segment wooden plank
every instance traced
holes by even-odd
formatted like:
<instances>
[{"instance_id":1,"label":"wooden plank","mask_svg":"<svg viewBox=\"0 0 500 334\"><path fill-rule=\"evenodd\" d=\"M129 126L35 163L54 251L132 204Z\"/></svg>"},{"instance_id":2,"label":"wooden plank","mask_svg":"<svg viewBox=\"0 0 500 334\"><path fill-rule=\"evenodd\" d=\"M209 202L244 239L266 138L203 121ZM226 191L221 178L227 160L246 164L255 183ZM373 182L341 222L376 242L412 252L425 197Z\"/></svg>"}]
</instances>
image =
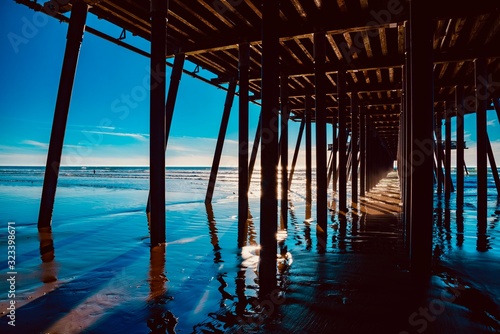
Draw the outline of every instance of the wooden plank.
<instances>
[{"instance_id":1,"label":"wooden plank","mask_svg":"<svg viewBox=\"0 0 500 334\"><path fill-rule=\"evenodd\" d=\"M227 7L229 11L235 15L240 20L246 24L249 28L254 28L254 26L246 17L241 14L239 10L235 9L228 1L229 0L219 0L223 5Z\"/></svg>"},{"instance_id":2,"label":"wooden plank","mask_svg":"<svg viewBox=\"0 0 500 334\"><path fill-rule=\"evenodd\" d=\"M404 55L405 51L405 30L403 25L398 25L398 51L399 55Z\"/></svg>"},{"instance_id":3,"label":"wooden plank","mask_svg":"<svg viewBox=\"0 0 500 334\"><path fill-rule=\"evenodd\" d=\"M178 1L180 2L176 2L178 6L182 7L185 11L191 15L204 25L209 28L214 32L219 32L219 29L209 21L201 15L191 7L187 5L182 1Z\"/></svg>"},{"instance_id":4,"label":"wooden plank","mask_svg":"<svg viewBox=\"0 0 500 334\"><path fill-rule=\"evenodd\" d=\"M363 31L361 32L364 46L364 48L368 58L372 58L373 56L373 54L370 42L367 31Z\"/></svg>"},{"instance_id":5,"label":"wooden plank","mask_svg":"<svg viewBox=\"0 0 500 334\"><path fill-rule=\"evenodd\" d=\"M339 7L341 12L346 13L348 10L346 5L345 0L337 0L338 7Z\"/></svg>"},{"instance_id":6,"label":"wooden plank","mask_svg":"<svg viewBox=\"0 0 500 334\"><path fill-rule=\"evenodd\" d=\"M378 30L378 34L381 44L382 54L385 56L389 55L388 54L387 40L386 33L386 28L379 28Z\"/></svg>"},{"instance_id":7,"label":"wooden plank","mask_svg":"<svg viewBox=\"0 0 500 334\"><path fill-rule=\"evenodd\" d=\"M311 62L314 62L314 59L311 54L307 49L302 43L299 38L294 38L294 40L295 42L304 53Z\"/></svg>"},{"instance_id":8,"label":"wooden plank","mask_svg":"<svg viewBox=\"0 0 500 334\"><path fill-rule=\"evenodd\" d=\"M212 6L203 0L197 0L197 3L204 7L207 10L214 16L216 17L228 27L230 28L234 28L235 26L235 24L234 23L227 20L225 16L224 16Z\"/></svg>"},{"instance_id":9,"label":"wooden plank","mask_svg":"<svg viewBox=\"0 0 500 334\"><path fill-rule=\"evenodd\" d=\"M291 2L295 8L298 14L303 18L307 18L307 14L301 4L299 0L291 0Z\"/></svg>"}]
</instances>

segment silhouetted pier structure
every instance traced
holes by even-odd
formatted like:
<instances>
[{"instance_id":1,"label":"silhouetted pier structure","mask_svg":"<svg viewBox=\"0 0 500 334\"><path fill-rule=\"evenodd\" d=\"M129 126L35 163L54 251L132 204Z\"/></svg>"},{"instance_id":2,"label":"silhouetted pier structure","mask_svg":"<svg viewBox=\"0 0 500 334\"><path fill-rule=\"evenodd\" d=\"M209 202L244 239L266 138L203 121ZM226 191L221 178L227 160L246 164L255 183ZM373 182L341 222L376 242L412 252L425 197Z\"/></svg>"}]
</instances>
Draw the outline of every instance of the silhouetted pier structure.
<instances>
[{"instance_id":1,"label":"silhouetted pier structure","mask_svg":"<svg viewBox=\"0 0 500 334\"><path fill-rule=\"evenodd\" d=\"M148 206L152 247L165 242L165 153L180 80L183 72L228 91L205 202L210 204L214 189L230 110L235 96L239 96L239 173L238 226L241 231L248 217L248 188L260 142L261 159L260 278L271 286L276 280L277 231L279 222L287 224L287 191L292 183L300 142L305 131L306 155L307 199L310 209L312 168L311 123L315 121L316 157L316 220L318 237L326 238L329 187L332 182L338 212L342 215L355 210L360 197L366 196L397 162L411 269L417 272L429 271L432 260L433 197L443 191L448 200L452 191L457 192L457 211L464 205L464 114L475 113L477 126L477 213L479 233L486 233L487 207L487 161L492 166L497 189L500 185L494 156L487 133L486 110L494 108L500 117L500 4L495 1L459 2L455 1L353 0L322 1L304 0L259 1L253 0L151 0L85 0L40 2L24 0L15 0L37 11L43 11L58 20L69 23L67 41L55 110L38 221L39 229L50 227L69 105L82 37L86 33L94 34L130 50L151 58L150 198ZM150 53L86 25L88 12L151 42ZM260 100L262 105L259 125L252 150L248 145L248 104ZM288 156L288 121L300 121L301 125L290 167ZM456 122L457 177L455 186L451 181L451 155L452 143L451 122ZM214 77L209 80L182 68L185 59L213 73ZM282 200L278 203L278 166L280 162ZM167 65L173 67L170 79L165 76ZM332 127L333 137L327 139L327 125ZM347 189L349 177L352 186L350 199ZM167 78L170 82L168 95L165 88ZM327 143L333 143L329 154Z\"/></svg>"}]
</instances>

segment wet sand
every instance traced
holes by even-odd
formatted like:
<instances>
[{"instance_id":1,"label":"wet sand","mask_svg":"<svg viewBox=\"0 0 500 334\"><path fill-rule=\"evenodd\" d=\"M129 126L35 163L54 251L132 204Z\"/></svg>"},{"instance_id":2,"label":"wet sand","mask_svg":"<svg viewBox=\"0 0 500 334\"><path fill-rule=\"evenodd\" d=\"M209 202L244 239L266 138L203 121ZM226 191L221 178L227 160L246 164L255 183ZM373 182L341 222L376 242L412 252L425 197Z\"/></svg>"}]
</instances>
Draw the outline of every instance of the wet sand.
<instances>
[{"instance_id":1,"label":"wet sand","mask_svg":"<svg viewBox=\"0 0 500 334\"><path fill-rule=\"evenodd\" d=\"M454 234L452 214L436 222L435 263L431 276L418 277L409 272L400 210L399 183L395 173L390 173L370 194L361 200L357 211L351 210L344 219L332 210L326 239L317 236L315 220L306 219L307 209L314 213L315 207L307 208L301 196L291 196L287 231L279 230L278 286L268 298L259 295L258 263L259 215L248 221L246 242L243 248L237 248L236 198L230 196L217 200L209 207L184 195L181 201L172 201L167 207L167 247L150 249L143 205L147 190L89 190L79 193L59 191L60 205L85 208L71 218L54 219L53 232L36 233L36 224L20 225L18 231L18 259L16 329L8 326L5 311L0 319L0 333L203 333L247 332L256 333L500 333L499 282L500 272L496 236L496 220L491 220L490 244L493 251L479 252L467 246L475 236L466 227L464 247L446 244L459 239L459 233ZM101 201L108 207L127 208L105 213L99 211ZM258 198L252 197L249 208L258 208ZM2 295L0 307L4 311L8 302ZM20 198L28 198L27 194L19 193Z\"/></svg>"}]
</instances>

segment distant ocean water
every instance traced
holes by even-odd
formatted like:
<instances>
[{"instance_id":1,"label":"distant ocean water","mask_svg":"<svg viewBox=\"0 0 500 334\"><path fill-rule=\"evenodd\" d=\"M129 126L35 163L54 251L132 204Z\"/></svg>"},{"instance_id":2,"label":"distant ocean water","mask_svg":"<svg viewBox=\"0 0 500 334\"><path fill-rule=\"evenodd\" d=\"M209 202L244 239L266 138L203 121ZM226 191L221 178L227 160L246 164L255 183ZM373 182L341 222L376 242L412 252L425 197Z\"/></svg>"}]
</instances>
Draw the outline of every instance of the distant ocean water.
<instances>
[{"instance_id":1,"label":"distant ocean water","mask_svg":"<svg viewBox=\"0 0 500 334\"><path fill-rule=\"evenodd\" d=\"M36 332L47 329L49 323L52 329L68 328L73 321L68 312L74 310L77 323L88 333L146 333L154 328L163 326L179 332L224 332L241 322L249 322L258 312L251 303L258 290L259 194L259 172L254 173L250 190L250 213L253 218L249 230L246 246L241 249L237 248L237 168L224 167L219 170L212 207L205 207L204 200L210 172L210 167L170 167L166 168L167 234L166 263L150 254L145 209L149 186L149 169L144 167L61 167L53 218L53 233L47 238L42 238L36 228L44 171L44 167L0 167L0 249L6 249L7 222L15 222L17 243L18 297L26 301L34 300L19 310L19 317L32 317L33 321L27 328ZM457 226L454 193L449 202L435 195L434 256L436 262L451 268L465 279L473 282L475 275L482 275L478 281L489 289L500 306L500 294L495 283L500 274L500 241L499 225L500 203L491 173L488 177L488 232L478 248L476 209L476 170L469 167L465 182L465 202L463 227ZM295 172L289 199L288 231L279 233L278 238L283 241L280 260L286 263L281 283L284 290L290 285L290 297L297 298L297 287L312 288L324 279L310 276L301 266L310 261L316 263L315 205L314 174L312 221L305 218L305 171L300 169ZM343 232L337 214L331 214L328 228L327 253L345 257L368 252L391 254L402 243L401 226L396 223L383 233L362 233L363 219L354 226L350 220ZM338 282L327 280L341 300L349 300L351 282ZM43 261L42 241L52 245L53 261ZM376 249L364 247L375 240ZM168 305L169 313L157 305ZM5 272L5 261L0 263L0 269ZM2 280L0 287L4 292L6 283ZM36 316L30 313L30 308L39 312ZM87 311L89 319L81 323Z\"/></svg>"}]
</instances>

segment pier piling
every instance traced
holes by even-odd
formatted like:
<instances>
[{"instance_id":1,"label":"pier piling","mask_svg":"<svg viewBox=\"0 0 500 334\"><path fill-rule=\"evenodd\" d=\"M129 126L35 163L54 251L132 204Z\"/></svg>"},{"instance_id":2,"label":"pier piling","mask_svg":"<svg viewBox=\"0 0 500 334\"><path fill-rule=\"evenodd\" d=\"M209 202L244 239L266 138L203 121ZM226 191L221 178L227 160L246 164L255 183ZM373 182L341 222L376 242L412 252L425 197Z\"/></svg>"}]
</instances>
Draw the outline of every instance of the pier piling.
<instances>
[{"instance_id":1,"label":"pier piling","mask_svg":"<svg viewBox=\"0 0 500 334\"><path fill-rule=\"evenodd\" d=\"M47 158L38 221L38 228L50 227L51 223L61 159L68 115L80 48L82 42L85 29L87 14L89 6L82 0L76 0L73 4L68 29L66 47L62 67L57 97Z\"/></svg>"},{"instance_id":2,"label":"pier piling","mask_svg":"<svg viewBox=\"0 0 500 334\"><path fill-rule=\"evenodd\" d=\"M151 211L150 218L150 226L151 246L153 247L166 242L165 179L165 124L166 120L165 107L166 89L165 74L166 70L165 59L166 29L165 23L167 12L167 4L160 0L155 0L151 2L151 20L152 32L151 36L150 89L150 160L150 207ZM164 80L155 80L155 74Z\"/></svg>"},{"instance_id":3,"label":"pier piling","mask_svg":"<svg viewBox=\"0 0 500 334\"><path fill-rule=\"evenodd\" d=\"M326 79L325 70L326 52L325 48L326 40L325 32L316 32L313 37L314 41L315 87L315 111L316 133L316 206L317 225L320 232L326 236L327 216L327 210L328 206L327 199L327 154L326 131Z\"/></svg>"},{"instance_id":4,"label":"pier piling","mask_svg":"<svg viewBox=\"0 0 500 334\"><path fill-rule=\"evenodd\" d=\"M249 133L249 65L250 47L248 43L243 43L239 45L239 101L238 134L238 236L239 244L242 244L246 222L248 218L248 209L249 165L248 158L249 154L249 145L248 141Z\"/></svg>"}]
</instances>

